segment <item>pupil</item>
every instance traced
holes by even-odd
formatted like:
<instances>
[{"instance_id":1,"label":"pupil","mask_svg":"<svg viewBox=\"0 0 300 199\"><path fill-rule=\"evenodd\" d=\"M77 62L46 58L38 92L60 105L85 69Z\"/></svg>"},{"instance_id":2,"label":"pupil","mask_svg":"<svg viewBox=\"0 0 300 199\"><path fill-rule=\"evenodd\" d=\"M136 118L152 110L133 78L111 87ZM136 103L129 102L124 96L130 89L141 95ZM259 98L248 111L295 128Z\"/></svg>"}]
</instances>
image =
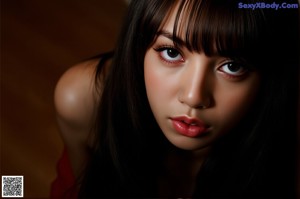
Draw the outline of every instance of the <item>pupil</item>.
<instances>
[{"instance_id":1,"label":"pupil","mask_svg":"<svg viewBox=\"0 0 300 199\"><path fill-rule=\"evenodd\" d=\"M241 67L236 64L231 63L228 65L228 69L233 72L237 72L240 68Z\"/></svg>"},{"instance_id":2,"label":"pupil","mask_svg":"<svg viewBox=\"0 0 300 199\"><path fill-rule=\"evenodd\" d=\"M169 56L173 58L177 57L178 56L178 52L176 52L176 51L172 49L168 49L167 53L168 55Z\"/></svg>"}]
</instances>

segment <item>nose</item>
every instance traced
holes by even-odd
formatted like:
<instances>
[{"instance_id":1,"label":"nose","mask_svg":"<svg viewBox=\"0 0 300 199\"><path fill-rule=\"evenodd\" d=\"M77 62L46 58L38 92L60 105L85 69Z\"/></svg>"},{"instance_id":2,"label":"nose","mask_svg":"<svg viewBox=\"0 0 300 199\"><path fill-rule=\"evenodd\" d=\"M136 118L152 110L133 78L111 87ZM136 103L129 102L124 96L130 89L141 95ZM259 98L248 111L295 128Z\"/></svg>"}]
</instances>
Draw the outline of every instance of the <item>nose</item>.
<instances>
[{"instance_id":1,"label":"nose","mask_svg":"<svg viewBox=\"0 0 300 199\"><path fill-rule=\"evenodd\" d=\"M192 61L186 65L181 76L180 84L180 88L178 92L178 100L182 103L187 105L192 108L201 109L209 108L212 104L211 94L212 90L212 80L209 68L209 63L204 61L201 59L197 61Z\"/></svg>"}]
</instances>

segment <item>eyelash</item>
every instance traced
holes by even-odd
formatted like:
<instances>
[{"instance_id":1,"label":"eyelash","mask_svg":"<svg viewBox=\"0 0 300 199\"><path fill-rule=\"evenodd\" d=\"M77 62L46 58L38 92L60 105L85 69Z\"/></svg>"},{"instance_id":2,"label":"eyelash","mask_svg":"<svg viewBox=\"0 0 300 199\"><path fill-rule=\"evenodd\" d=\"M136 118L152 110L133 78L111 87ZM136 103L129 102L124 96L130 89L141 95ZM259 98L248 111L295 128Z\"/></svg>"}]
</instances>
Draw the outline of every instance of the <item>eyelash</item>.
<instances>
[{"instance_id":1,"label":"eyelash","mask_svg":"<svg viewBox=\"0 0 300 199\"><path fill-rule=\"evenodd\" d=\"M248 67L243 66L243 64L233 61L229 61L223 64L220 67L219 66L217 70L223 73L226 77L230 79L234 79L241 78L245 76L249 70ZM241 74L235 75L229 73L231 72L227 72L223 69L222 68L227 65L227 67L230 65L236 65L241 68L239 69L242 70Z\"/></svg>"},{"instance_id":2,"label":"eyelash","mask_svg":"<svg viewBox=\"0 0 300 199\"><path fill-rule=\"evenodd\" d=\"M185 61L180 50L171 45L161 45L163 46L154 47L153 49L157 52L160 59L168 64L172 64L174 65L183 63ZM219 71L224 75L225 75L226 78L234 80L234 79L238 79L244 77L247 73L249 71L247 67L243 66L244 65L240 63L232 60L228 60L228 61L224 63L219 67L216 69ZM223 67L227 65L231 65L233 64L238 66L243 69L242 74L236 75L230 74L230 72L228 72L224 71ZM181 58L180 60L171 61L165 58L164 55L161 54L168 50L172 50L176 51Z\"/></svg>"},{"instance_id":3,"label":"eyelash","mask_svg":"<svg viewBox=\"0 0 300 199\"><path fill-rule=\"evenodd\" d=\"M154 48L153 48L157 53L158 51L159 58L163 61L169 64L179 64L185 61L180 50L179 50L173 46L167 45L163 45L165 46L161 46ZM170 60L171 58L168 60L163 54L165 50L169 50L176 51L174 52L179 54L175 57L179 56L181 57L180 60L173 60L175 61ZM169 52L165 52L167 53ZM169 56L168 54L167 56Z\"/></svg>"}]
</instances>

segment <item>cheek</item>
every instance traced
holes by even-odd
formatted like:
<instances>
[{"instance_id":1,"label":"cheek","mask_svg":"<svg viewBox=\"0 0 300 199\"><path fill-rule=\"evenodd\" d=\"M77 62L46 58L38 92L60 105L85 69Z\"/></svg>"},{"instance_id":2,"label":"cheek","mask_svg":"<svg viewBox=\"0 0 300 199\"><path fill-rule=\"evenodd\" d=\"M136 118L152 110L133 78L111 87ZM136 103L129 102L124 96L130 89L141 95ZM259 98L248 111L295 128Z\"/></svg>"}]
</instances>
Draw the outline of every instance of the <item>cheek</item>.
<instances>
[{"instance_id":1,"label":"cheek","mask_svg":"<svg viewBox=\"0 0 300 199\"><path fill-rule=\"evenodd\" d=\"M166 108L170 103L176 99L176 92L178 85L178 76L169 68L164 66L151 50L146 53L145 57L144 66L144 76L147 95L149 102L153 112L160 111L155 109Z\"/></svg>"},{"instance_id":2,"label":"cheek","mask_svg":"<svg viewBox=\"0 0 300 199\"><path fill-rule=\"evenodd\" d=\"M162 105L164 100L163 100L162 96L165 98L165 95L162 95L167 91L167 87L165 81L166 80L163 76L163 72L159 69L158 64L160 64L155 61L152 54L148 52L145 57L144 68L144 73L145 83L147 95L151 108L155 115L156 110L160 109L161 103Z\"/></svg>"},{"instance_id":3,"label":"cheek","mask_svg":"<svg viewBox=\"0 0 300 199\"><path fill-rule=\"evenodd\" d=\"M215 96L217 111L217 113L219 120L218 122L223 131L226 132L238 123L248 112L257 96L257 92L259 85L259 78L255 76L243 84L239 85L238 84L228 88L224 87L220 88L219 92Z\"/></svg>"},{"instance_id":4,"label":"cheek","mask_svg":"<svg viewBox=\"0 0 300 199\"><path fill-rule=\"evenodd\" d=\"M152 70L146 69L149 67L145 67L145 82L147 93L149 96L153 96L153 93L155 93L155 91L159 91L159 85L161 84L160 80L161 79L156 76L158 75L154 75L156 74L151 71Z\"/></svg>"},{"instance_id":5,"label":"cheek","mask_svg":"<svg viewBox=\"0 0 300 199\"><path fill-rule=\"evenodd\" d=\"M145 57L144 66L144 75L146 91L149 104L153 114L156 121L163 133L168 132L168 129L165 118L166 118L169 112L170 102L172 98L172 87L170 82L172 82L171 77L167 75L168 73L162 68L160 63L158 63L151 53L147 52Z\"/></svg>"}]
</instances>

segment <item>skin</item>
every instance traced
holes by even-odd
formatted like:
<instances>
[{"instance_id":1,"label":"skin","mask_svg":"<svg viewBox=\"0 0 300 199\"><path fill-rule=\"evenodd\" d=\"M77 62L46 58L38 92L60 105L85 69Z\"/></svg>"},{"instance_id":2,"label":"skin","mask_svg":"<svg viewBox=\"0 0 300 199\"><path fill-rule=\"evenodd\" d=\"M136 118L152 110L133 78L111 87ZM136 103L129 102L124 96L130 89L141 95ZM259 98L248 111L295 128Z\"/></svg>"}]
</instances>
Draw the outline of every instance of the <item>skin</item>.
<instances>
[{"instance_id":1,"label":"skin","mask_svg":"<svg viewBox=\"0 0 300 199\"><path fill-rule=\"evenodd\" d=\"M183 150L183 152L170 153L170 160L166 165L169 169L170 173L163 177L161 180L169 183L170 189L176 190L180 194L192 193L195 178L202 163L210 148L215 141L223 135L229 132L239 121L244 116L254 100L259 86L260 78L258 73L253 70L248 70L244 67L236 64L237 70L233 70L230 65L233 61L228 58L217 55L209 57L202 52L191 52L184 45L177 48L173 44L172 36L176 12L176 8L171 14L162 29L163 34L158 35L152 46L147 50L144 61L144 75L147 94L150 105L155 118L166 138L178 149ZM204 135L197 137L188 137L181 134L173 127L171 117L186 116L190 118L196 118L202 121L207 127L208 132ZM175 176L179 173L183 173L181 178L175 183L169 176ZM180 38L185 38L183 34ZM206 106L205 110L201 106Z\"/></svg>"},{"instance_id":2,"label":"skin","mask_svg":"<svg viewBox=\"0 0 300 199\"><path fill-rule=\"evenodd\" d=\"M95 117L96 103L99 100L95 98L94 85L94 75L99 59L94 59L83 62L72 67L64 73L56 85L54 99L55 107L57 115L57 120L61 136L64 142L65 150L66 148L72 168L72 172L76 178L81 174L89 155L88 150L90 148L91 142L88 138L89 133Z\"/></svg>"},{"instance_id":3,"label":"skin","mask_svg":"<svg viewBox=\"0 0 300 199\"><path fill-rule=\"evenodd\" d=\"M259 85L260 75L254 71L250 71L238 77L231 76L227 63L231 60L217 55L210 57L201 52L191 52L183 46L175 50L171 35L172 35L176 7L162 28L163 34L158 36L151 47L146 52L144 65L146 89L150 105L157 122L168 140L174 145L165 160L166 173L158 178L161 196L192 196L195 184L196 176L214 141L230 130L248 110L256 95ZM88 137L92 123L95 118L96 105L99 99L95 99L94 86L94 74L98 60L91 60L72 67L63 75L57 85L55 92L55 105L57 113L58 124L70 159L74 175L78 177L87 161L90 144ZM173 128L170 117L185 116L201 119L208 127L208 133L204 136L192 138L181 135ZM239 70L238 74L244 73L244 70ZM167 53L169 47L171 51ZM203 104L206 108L202 109Z\"/></svg>"}]
</instances>

